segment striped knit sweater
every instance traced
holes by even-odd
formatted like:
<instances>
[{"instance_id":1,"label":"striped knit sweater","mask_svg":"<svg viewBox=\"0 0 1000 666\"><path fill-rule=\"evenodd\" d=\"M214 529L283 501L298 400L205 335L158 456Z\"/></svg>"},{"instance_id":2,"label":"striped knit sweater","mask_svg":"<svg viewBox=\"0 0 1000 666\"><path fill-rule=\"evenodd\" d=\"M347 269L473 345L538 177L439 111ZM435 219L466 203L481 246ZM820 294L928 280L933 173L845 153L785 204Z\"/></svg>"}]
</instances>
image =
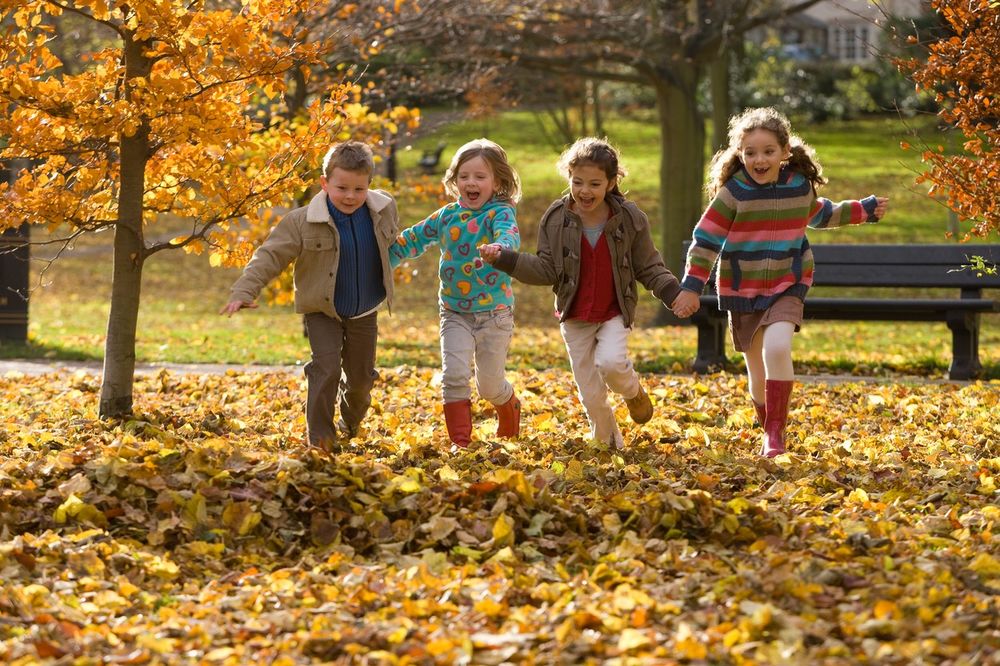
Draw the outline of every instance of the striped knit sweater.
<instances>
[{"instance_id":1,"label":"striped knit sweater","mask_svg":"<svg viewBox=\"0 0 1000 666\"><path fill-rule=\"evenodd\" d=\"M720 309L742 312L765 310L781 296L789 295L804 298L813 281L814 259L805 232L806 227L821 229L878 221L874 214L877 201L874 194L860 201L849 200L836 203L817 196L811 182L797 172L783 167L775 183L760 185L743 169L730 178L720 190L696 226L688 254L682 288L701 294L718 258L717 290Z\"/></svg>"}]
</instances>

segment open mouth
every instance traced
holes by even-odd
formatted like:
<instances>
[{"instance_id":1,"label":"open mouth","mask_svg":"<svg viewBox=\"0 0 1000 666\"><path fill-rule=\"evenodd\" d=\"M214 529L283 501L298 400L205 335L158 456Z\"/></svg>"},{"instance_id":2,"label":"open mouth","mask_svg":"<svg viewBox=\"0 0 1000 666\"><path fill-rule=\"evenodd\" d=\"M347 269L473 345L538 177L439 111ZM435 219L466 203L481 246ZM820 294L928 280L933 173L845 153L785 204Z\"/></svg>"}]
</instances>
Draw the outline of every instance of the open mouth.
<instances>
[{"instance_id":1,"label":"open mouth","mask_svg":"<svg viewBox=\"0 0 1000 666\"><path fill-rule=\"evenodd\" d=\"M476 191L466 191L464 196L467 201L471 203L474 203L478 201L480 197L480 192Z\"/></svg>"}]
</instances>

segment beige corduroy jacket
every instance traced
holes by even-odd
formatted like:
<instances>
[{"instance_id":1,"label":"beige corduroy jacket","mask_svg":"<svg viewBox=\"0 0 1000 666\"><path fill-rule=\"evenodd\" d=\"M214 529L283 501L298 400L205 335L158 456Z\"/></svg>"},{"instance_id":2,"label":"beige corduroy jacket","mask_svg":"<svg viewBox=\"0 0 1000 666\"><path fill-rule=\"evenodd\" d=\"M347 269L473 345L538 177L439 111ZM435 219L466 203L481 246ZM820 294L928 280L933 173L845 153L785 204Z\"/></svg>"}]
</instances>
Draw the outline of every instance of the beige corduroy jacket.
<instances>
[{"instance_id":1,"label":"beige corduroy jacket","mask_svg":"<svg viewBox=\"0 0 1000 666\"><path fill-rule=\"evenodd\" d=\"M334 318L339 318L334 308L333 301L340 251L339 234L327 208L325 191L315 195L308 205L288 212L271 231L264 243L257 249L240 277L231 288L231 300L254 301L266 284L277 277L294 260L294 297L295 311L302 314L320 312ZM382 190L369 190L366 201L372 220L379 249L387 306L391 309L393 294L393 272L389 265L388 249L396 240L399 224L397 206L392 196Z\"/></svg>"}]
</instances>

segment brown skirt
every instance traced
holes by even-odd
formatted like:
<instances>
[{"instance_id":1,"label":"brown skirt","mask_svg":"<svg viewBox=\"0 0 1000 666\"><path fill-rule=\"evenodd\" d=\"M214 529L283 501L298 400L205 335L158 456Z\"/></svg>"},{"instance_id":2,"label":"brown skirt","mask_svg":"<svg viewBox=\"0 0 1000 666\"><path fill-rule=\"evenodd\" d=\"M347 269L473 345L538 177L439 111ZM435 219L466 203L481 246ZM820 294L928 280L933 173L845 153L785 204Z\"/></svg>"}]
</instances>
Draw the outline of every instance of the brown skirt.
<instances>
[{"instance_id":1,"label":"brown skirt","mask_svg":"<svg viewBox=\"0 0 1000 666\"><path fill-rule=\"evenodd\" d=\"M762 327L781 321L787 321L795 324L795 331L799 332L803 319L803 302L800 298L793 296L783 296L776 301L766 310L745 313L729 311L729 323L730 331L735 350L739 352L744 352L750 348L755 334Z\"/></svg>"}]
</instances>

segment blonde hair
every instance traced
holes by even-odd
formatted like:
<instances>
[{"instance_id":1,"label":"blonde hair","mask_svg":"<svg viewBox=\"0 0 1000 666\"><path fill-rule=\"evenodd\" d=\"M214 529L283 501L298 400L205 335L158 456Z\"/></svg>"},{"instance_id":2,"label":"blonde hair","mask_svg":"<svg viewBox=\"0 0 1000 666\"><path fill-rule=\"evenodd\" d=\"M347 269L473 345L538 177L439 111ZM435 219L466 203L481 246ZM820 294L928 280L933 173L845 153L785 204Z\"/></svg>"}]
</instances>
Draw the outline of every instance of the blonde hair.
<instances>
[{"instance_id":1,"label":"blonde hair","mask_svg":"<svg viewBox=\"0 0 1000 666\"><path fill-rule=\"evenodd\" d=\"M610 192L624 197L619 187L619 183L627 174L627 170L620 164L618 151L605 139L594 137L586 137L577 140L561 154L557 164L557 170L564 175L567 179L571 178L573 169L582 165L592 165L602 170L612 185Z\"/></svg>"},{"instance_id":2,"label":"blonde hair","mask_svg":"<svg viewBox=\"0 0 1000 666\"><path fill-rule=\"evenodd\" d=\"M506 153L503 148L496 143L485 138L481 138L466 143L457 150L442 180L446 192L457 199L460 195L457 184L457 178L460 167L468 161L480 156L492 170L495 188L494 197L515 204L521 199L521 184L518 174L510 164Z\"/></svg>"},{"instance_id":3,"label":"blonde hair","mask_svg":"<svg viewBox=\"0 0 1000 666\"><path fill-rule=\"evenodd\" d=\"M773 133L782 147L788 146L791 154L787 161L787 166L809 180L815 189L827 182L822 175L822 167L816 159L813 149L796 135L792 133L789 121L783 114L771 107L749 108L729 120L728 146L715 154L711 161L706 189L710 198L715 196L728 180L743 167L741 155L743 137L749 132L760 129Z\"/></svg>"},{"instance_id":4,"label":"blonde hair","mask_svg":"<svg viewBox=\"0 0 1000 666\"><path fill-rule=\"evenodd\" d=\"M370 180L374 171L374 161L372 149L365 143L358 141L348 141L343 143L333 145L327 152L323 160L323 173L326 178L331 178L334 168L340 168L346 171L366 173Z\"/></svg>"}]
</instances>

